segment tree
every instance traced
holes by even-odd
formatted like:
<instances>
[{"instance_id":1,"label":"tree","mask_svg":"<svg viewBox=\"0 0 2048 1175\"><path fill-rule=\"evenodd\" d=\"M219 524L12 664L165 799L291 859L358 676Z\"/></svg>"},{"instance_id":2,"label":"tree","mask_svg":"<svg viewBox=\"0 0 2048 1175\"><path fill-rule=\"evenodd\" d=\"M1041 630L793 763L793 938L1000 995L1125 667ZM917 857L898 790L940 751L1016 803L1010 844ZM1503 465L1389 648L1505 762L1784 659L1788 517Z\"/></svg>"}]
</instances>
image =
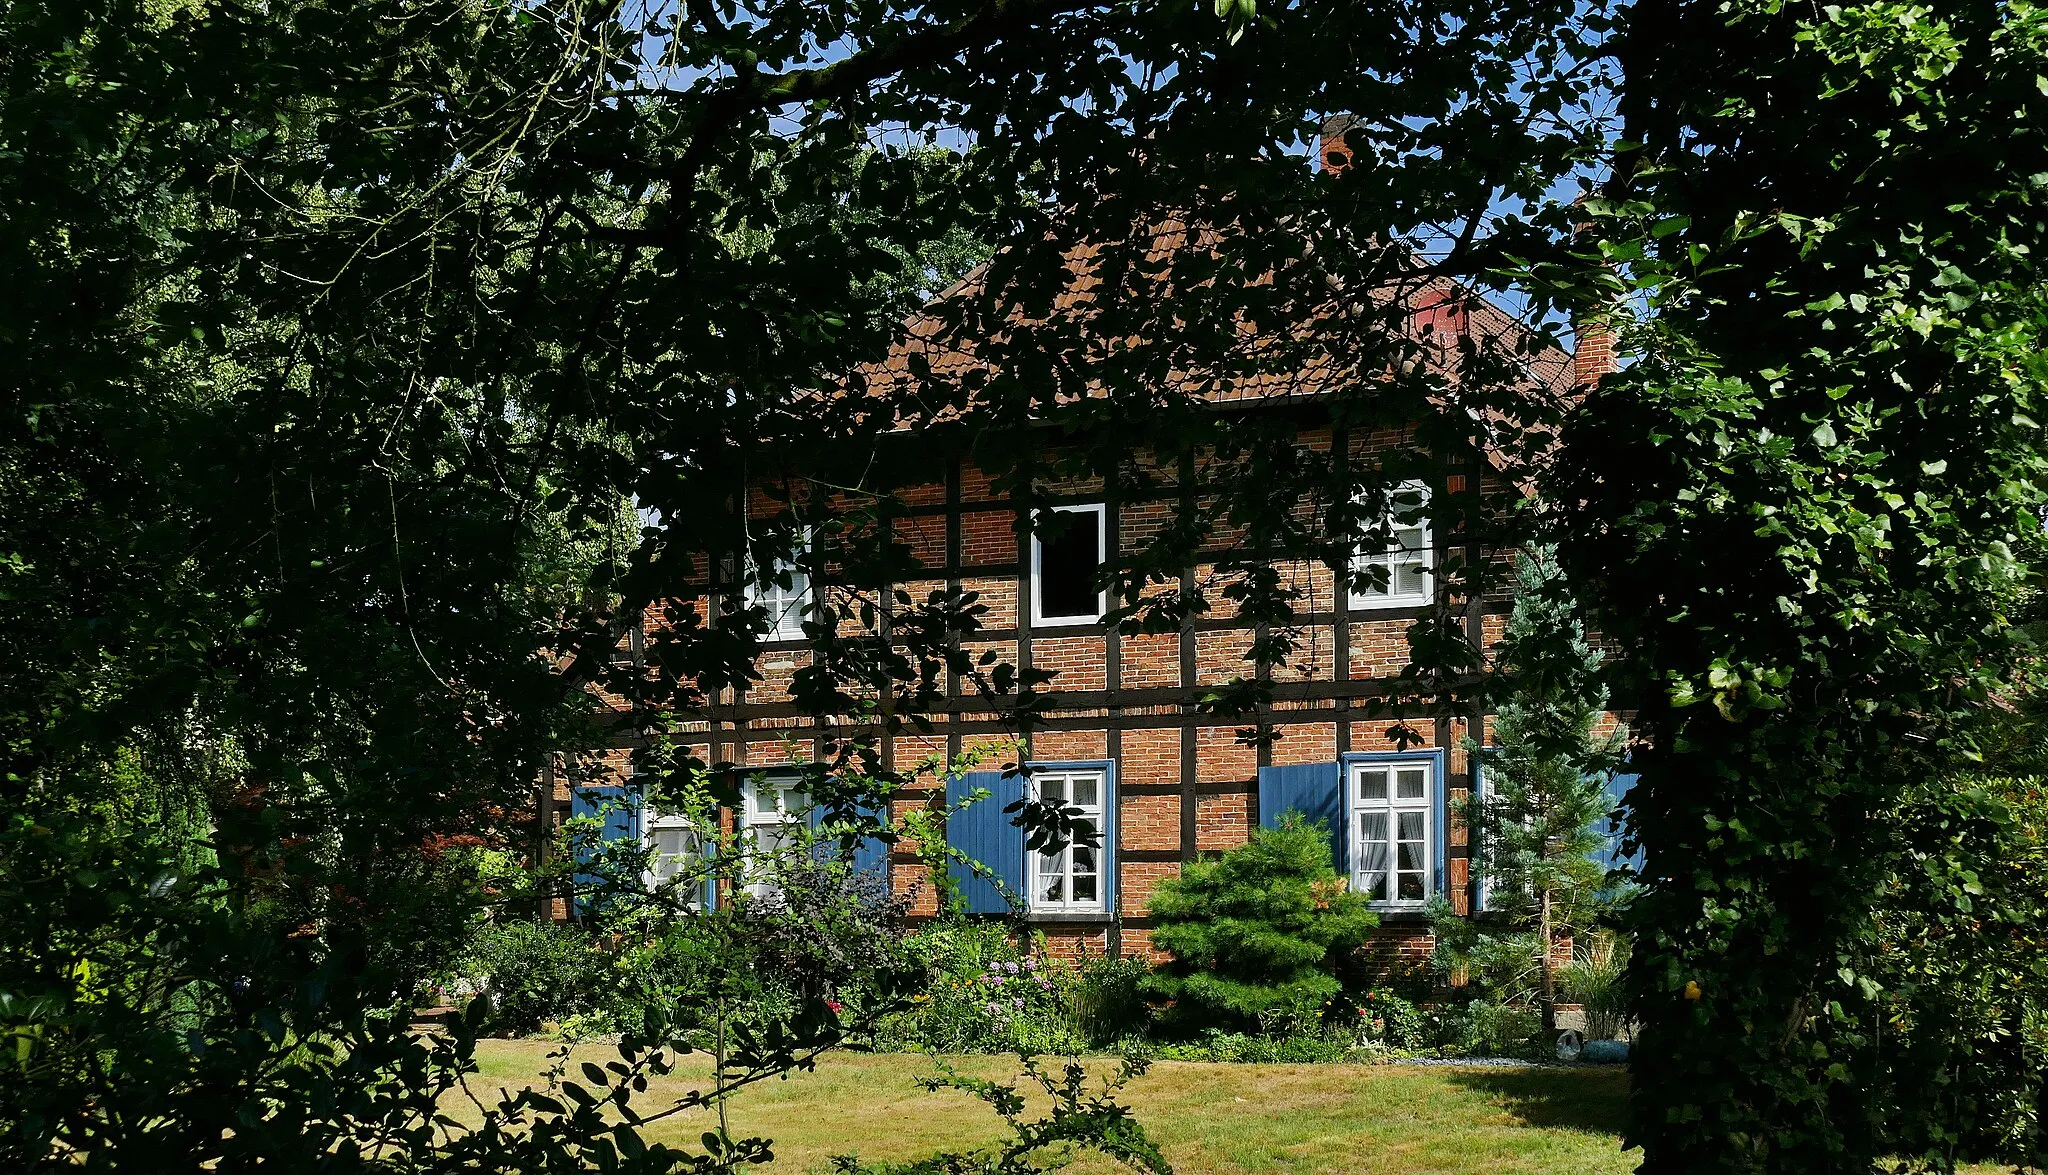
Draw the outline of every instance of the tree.
<instances>
[{"instance_id":1,"label":"tree","mask_svg":"<svg viewBox=\"0 0 2048 1175\"><path fill-rule=\"evenodd\" d=\"M1556 1030L1554 944L1559 933L1592 930L1609 887L1606 867L1592 856L1606 845L1595 827L1612 808L1607 784L1621 762L1628 736L1622 727L1598 734L1609 699L1599 677L1603 656L1589 644L1551 552L1538 547L1517 560L1518 595L1496 658L1504 700L1493 721L1493 747L1468 739L1466 750L1481 761L1485 787L1466 801L1464 815L1487 887L1488 905L1517 929L1535 928L1539 1003L1545 1032Z\"/></svg>"},{"instance_id":2,"label":"tree","mask_svg":"<svg viewBox=\"0 0 2048 1175\"><path fill-rule=\"evenodd\" d=\"M1637 362L1604 381L1566 428L1546 497L1557 505L1560 561L1603 638L1615 642L1616 699L1636 712L1629 836L1650 858L1628 918L1637 935L1628 979L1637 1035L1630 1134L1650 1172L1869 1170L1885 1142L1859 1111L1865 1076L1850 1060L1888 1030L1873 952L1892 861L1942 849L1914 823L1891 818L1902 799L1972 755L1976 718L2019 652L2009 613L2040 535L2042 330L2040 177L2048 168L2039 85L2048 15L2030 3L1800 5L1662 0L1636 5L1618 52L1628 80L1615 182L1589 208L1588 254L1646 297L1651 316L1628 331Z\"/></svg>"},{"instance_id":3,"label":"tree","mask_svg":"<svg viewBox=\"0 0 2048 1175\"><path fill-rule=\"evenodd\" d=\"M1246 844L1186 865L1179 876L1161 880L1147 907L1155 922L1152 941L1174 957L1146 979L1147 993L1173 1003L1173 1018L1184 1024L1299 1028L1315 1023L1343 988L1338 973L1379 923L1363 895L1350 891L1333 866L1328 831L1290 812L1278 827L1257 829Z\"/></svg>"}]
</instances>

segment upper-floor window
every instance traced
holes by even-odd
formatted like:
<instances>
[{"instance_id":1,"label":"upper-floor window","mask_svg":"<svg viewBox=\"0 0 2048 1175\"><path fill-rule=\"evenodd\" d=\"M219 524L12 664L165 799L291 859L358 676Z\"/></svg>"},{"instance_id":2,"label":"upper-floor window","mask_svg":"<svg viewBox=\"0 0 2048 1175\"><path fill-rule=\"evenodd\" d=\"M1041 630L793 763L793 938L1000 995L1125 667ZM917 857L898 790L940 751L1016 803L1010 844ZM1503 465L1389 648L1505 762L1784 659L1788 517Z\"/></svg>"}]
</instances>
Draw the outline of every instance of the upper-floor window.
<instances>
[{"instance_id":1,"label":"upper-floor window","mask_svg":"<svg viewBox=\"0 0 2048 1175\"><path fill-rule=\"evenodd\" d=\"M1432 596L1433 542L1428 514L1429 492L1421 483L1406 483L1395 490L1381 529L1388 537L1380 549L1362 548L1352 563L1353 585L1352 606L1356 608L1404 607L1430 603Z\"/></svg>"},{"instance_id":2,"label":"upper-floor window","mask_svg":"<svg viewBox=\"0 0 2048 1175\"><path fill-rule=\"evenodd\" d=\"M794 559L777 559L765 575L750 563L745 588L745 600L748 605L760 607L766 612L770 627L765 639L773 640L802 639L804 610L811 597L812 586L808 573Z\"/></svg>"},{"instance_id":3,"label":"upper-floor window","mask_svg":"<svg viewBox=\"0 0 2048 1175\"><path fill-rule=\"evenodd\" d=\"M1096 837L1098 845L1081 844L1082 837L1073 837L1062 847L1029 854L1028 905L1035 912L1105 912L1107 887L1103 874L1103 847L1107 780L1102 770L1038 770L1032 776L1031 784L1040 800L1069 808L1075 832Z\"/></svg>"},{"instance_id":4,"label":"upper-floor window","mask_svg":"<svg viewBox=\"0 0 2048 1175\"><path fill-rule=\"evenodd\" d=\"M1354 889L1376 904L1404 907L1423 905L1431 895L1434 873L1432 823L1437 782L1434 758L1412 760L1372 761L1351 764L1347 790L1349 815L1354 832Z\"/></svg>"},{"instance_id":5,"label":"upper-floor window","mask_svg":"<svg viewBox=\"0 0 2048 1175\"><path fill-rule=\"evenodd\" d=\"M1054 527L1034 531L1032 543L1031 594L1032 621L1034 625L1080 624L1098 621L1107 609L1107 594L1098 583L1106 545L1106 507L1100 504L1052 507L1042 513L1059 516Z\"/></svg>"},{"instance_id":6,"label":"upper-floor window","mask_svg":"<svg viewBox=\"0 0 2048 1175\"><path fill-rule=\"evenodd\" d=\"M745 890L755 897L772 897L781 893L775 879L780 865L802 849L801 828L810 802L795 780L756 774L742 779L742 806L738 828L747 879Z\"/></svg>"}]
</instances>

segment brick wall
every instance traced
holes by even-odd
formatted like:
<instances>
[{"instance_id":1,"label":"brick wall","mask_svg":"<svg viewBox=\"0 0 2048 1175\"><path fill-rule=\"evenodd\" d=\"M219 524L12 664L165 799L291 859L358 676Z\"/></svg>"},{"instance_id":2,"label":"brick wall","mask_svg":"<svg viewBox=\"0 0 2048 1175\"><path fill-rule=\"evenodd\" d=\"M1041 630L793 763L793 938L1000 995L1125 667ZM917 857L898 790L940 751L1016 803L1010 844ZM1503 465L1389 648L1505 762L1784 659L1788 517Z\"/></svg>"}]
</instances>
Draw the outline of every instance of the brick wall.
<instances>
[{"instance_id":1,"label":"brick wall","mask_svg":"<svg viewBox=\"0 0 2048 1175\"><path fill-rule=\"evenodd\" d=\"M1295 560L1282 567L1284 580L1303 591L1297 662L1276 671L1275 681L1294 690L1268 714L1283 736L1264 752L1237 741L1243 721L1207 722L1185 703L1191 691L1250 673L1251 630L1229 622L1226 605L1212 595L1212 612L1186 632L1111 634L1095 626L1030 627L1026 569L1019 564L1018 509L970 459L938 457L927 463L935 471L951 460L946 479L898 491L910 514L892 523L891 535L924 572L900 585L917 600L955 583L987 606L983 630L962 648L1056 673L1050 691L1071 696L1050 727L1032 735L1029 756L1046 761L1115 758L1118 764L1119 937L1127 953L1150 950L1145 902L1160 880L1175 875L1190 857L1243 844L1258 823L1257 780L1261 764L1330 762L1343 752L1401 750L1387 734L1396 718L1367 711L1357 689L1342 684L1395 678L1409 662L1408 635L1419 609L1352 609L1343 577L1321 564ZM805 756L819 731L795 716L752 711L788 699L790 677L810 661L801 641L772 646L758 662L764 679L743 692L722 691L714 718L687 727L707 761L767 765ZM936 715L931 733L903 736L888 747L898 769L955 755L967 746L1004 738L997 716L966 698L950 714ZM1115 503L1109 531L1127 553L1171 523L1179 504L1169 485L1178 475L1174 462L1160 462L1168 486L1160 500ZM1511 552L1481 551L1480 560L1497 578L1478 600L1451 601L1486 646L1501 638L1509 597L1498 581L1511 567ZM1467 724L1416 715L1408 724L1448 756L1446 785L1453 800L1464 793L1468 767L1458 745ZM935 893L908 842L892 853L893 886L921 916L936 912ZM1103 953L1112 929L1099 922L1042 926L1054 954ZM1372 947L1390 960L1424 958L1432 946L1427 932L1412 925L1389 925ZM1470 879L1463 828L1448 829L1447 887L1457 908L1465 907ZM1349 461L1367 466L1402 439L1385 430L1349 438ZM1041 495L1079 502L1099 492L1086 479L1038 488ZM934 781L926 779L896 800L897 815L933 800ZM1304 430L1301 443L1326 450L1334 443L1328 427ZM1214 564L1199 561L1188 572L1213 587ZM781 506L759 495L754 507L766 517ZM1465 483L1464 474L1448 474L1445 488L1456 493ZM714 624L709 608L695 601L685 606ZM1589 363L1598 339L1582 334ZM1461 539L1438 535L1445 554ZM1486 492L1511 492L1489 479Z\"/></svg>"}]
</instances>

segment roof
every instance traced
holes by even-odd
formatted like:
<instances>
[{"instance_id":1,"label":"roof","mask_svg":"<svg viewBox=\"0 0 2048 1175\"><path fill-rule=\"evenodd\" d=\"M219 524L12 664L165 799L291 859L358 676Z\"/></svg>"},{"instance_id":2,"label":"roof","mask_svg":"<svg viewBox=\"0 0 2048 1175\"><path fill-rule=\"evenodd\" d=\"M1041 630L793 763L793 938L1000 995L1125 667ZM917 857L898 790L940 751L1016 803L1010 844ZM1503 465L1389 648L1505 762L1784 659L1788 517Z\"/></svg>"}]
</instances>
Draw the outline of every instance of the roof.
<instances>
[{"instance_id":1,"label":"roof","mask_svg":"<svg viewBox=\"0 0 2048 1175\"><path fill-rule=\"evenodd\" d=\"M960 418L977 405L1015 411L1019 388L1001 388L1008 366L1029 367L1036 415L1055 404L1105 396L1118 383L1221 405L1315 400L1389 384L1400 374L1426 374L1436 403L1457 399L1469 367L1484 368L1495 386L1514 385L1515 395L1568 396L1573 380L1571 356L1505 310L1451 279L1432 274L1406 250L1389 250L1392 273L1349 300L1327 279L1313 300L1295 295L1296 312L1284 315L1280 326L1261 328L1239 314L1195 344L1177 336L1188 324L1148 318L1148 310L1172 306L1163 295L1169 274L1188 249L1216 256L1223 235L1183 218L1166 218L1130 249L1077 242L1056 248L1065 280L1042 311L1031 313L1012 299L990 298L991 275L1031 261L1015 257L1017 246L977 268L910 320L884 359L861 367L847 384L895 404L899 428L915 428ZM1498 401L1481 395L1479 411L1498 416ZM1152 342L1130 328L1149 321L1158 337ZM1273 294L1270 276L1250 284Z\"/></svg>"}]
</instances>

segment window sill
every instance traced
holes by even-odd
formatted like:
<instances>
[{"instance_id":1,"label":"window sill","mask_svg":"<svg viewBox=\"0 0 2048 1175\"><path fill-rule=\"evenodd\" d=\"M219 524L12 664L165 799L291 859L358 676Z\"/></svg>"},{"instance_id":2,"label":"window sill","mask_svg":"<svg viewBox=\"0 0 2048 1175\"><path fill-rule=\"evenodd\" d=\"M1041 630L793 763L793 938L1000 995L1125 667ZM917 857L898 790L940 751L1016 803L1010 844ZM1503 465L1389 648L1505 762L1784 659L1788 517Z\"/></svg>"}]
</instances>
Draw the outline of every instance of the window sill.
<instances>
[{"instance_id":1,"label":"window sill","mask_svg":"<svg viewBox=\"0 0 2048 1175\"><path fill-rule=\"evenodd\" d=\"M1369 612L1428 607L1435 602L1432 596L1422 596L1391 598L1385 597L1366 597L1352 596L1349 603L1350 610L1356 612Z\"/></svg>"},{"instance_id":2,"label":"window sill","mask_svg":"<svg viewBox=\"0 0 2048 1175\"><path fill-rule=\"evenodd\" d=\"M1088 924L1105 925L1113 921L1113 916L1105 911L1034 911L1027 912L1026 920L1033 923L1060 924Z\"/></svg>"}]
</instances>

